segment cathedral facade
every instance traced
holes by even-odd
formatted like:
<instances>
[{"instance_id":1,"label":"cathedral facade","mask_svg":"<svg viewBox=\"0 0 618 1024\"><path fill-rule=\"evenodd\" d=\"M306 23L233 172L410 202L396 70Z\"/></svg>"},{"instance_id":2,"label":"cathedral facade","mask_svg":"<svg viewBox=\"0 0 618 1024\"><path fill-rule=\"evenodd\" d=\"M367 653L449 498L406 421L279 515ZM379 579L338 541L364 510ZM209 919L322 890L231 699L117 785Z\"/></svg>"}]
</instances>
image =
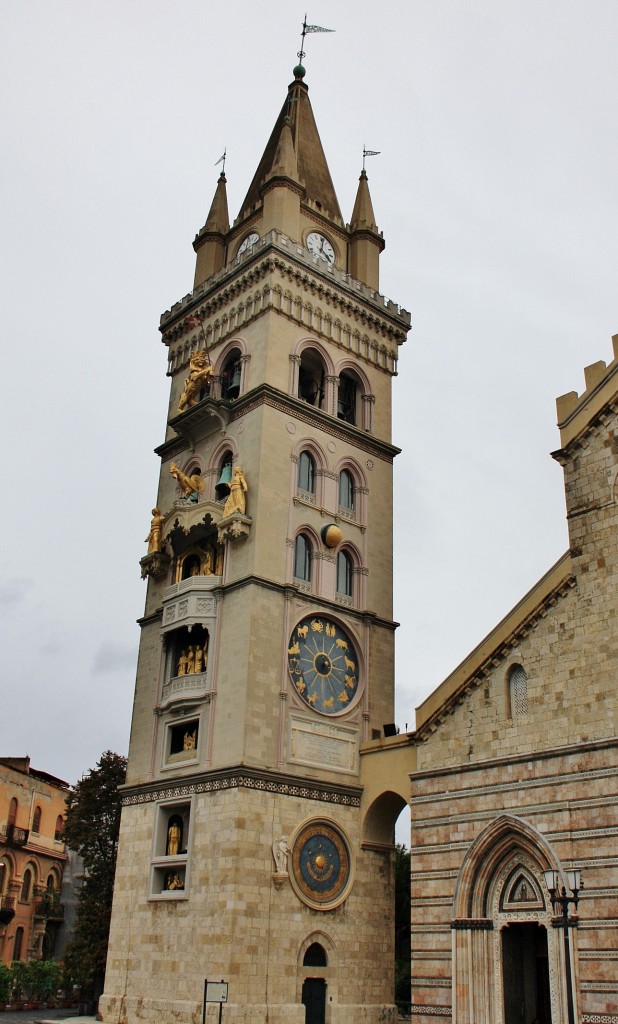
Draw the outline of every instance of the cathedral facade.
<instances>
[{"instance_id":1,"label":"cathedral facade","mask_svg":"<svg viewBox=\"0 0 618 1024\"><path fill-rule=\"evenodd\" d=\"M385 243L376 226L367 178L362 171L350 224L343 221L299 64L237 219L229 226L225 175L221 174L206 223L195 238L196 271L193 291L160 318L171 386L159 487L141 573L149 581L141 637L105 989L99 1008L104 1021L192 1021L224 1011L226 1020L341 1022L385 1019L393 1014L393 836L382 820L362 831L360 749L393 720L392 505L391 384L411 320L405 311L379 294L379 257Z\"/></svg>"},{"instance_id":2,"label":"cathedral facade","mask_svg":"<svg viewBox=\"0 0 618 1024\"><path fill-rule=\"evenodd\" d=\"M617 731L618 505L618 335L613 338L614 360L586 367L584 393L570 393L557 400L561 447L552 454L564 470L569 550L417 710L417 731L411 735L412 997L414 1019L431 1024L439 1017L457 1024L589 1024L618 1023L618 738Z\"/></svg>"}]
</instances>

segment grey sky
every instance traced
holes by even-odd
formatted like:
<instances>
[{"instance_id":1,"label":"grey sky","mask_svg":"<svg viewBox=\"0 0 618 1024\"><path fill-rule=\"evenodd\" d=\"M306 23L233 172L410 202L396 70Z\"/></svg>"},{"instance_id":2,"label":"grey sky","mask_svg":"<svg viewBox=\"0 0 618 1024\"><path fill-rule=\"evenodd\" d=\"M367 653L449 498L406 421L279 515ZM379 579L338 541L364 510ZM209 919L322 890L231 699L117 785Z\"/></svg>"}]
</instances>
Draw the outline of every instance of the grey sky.
<instances>
[{"instance_id":1,"label":"grey sky","mask_svg":"<svg viewBox=\"0 0 618 1024\"><path fill-rule=\"evenodd\" d=\"M344 217L351 215L364 144L382 153L367 163L375 214L387 241L381 272L382 290L412 312L413 326L395 382L394 442L405 450L396 462L396 618L403 624L398 634L398 724L413 724L414 708L567 548L561 469L547 454L558 447L554 397L583 387L583 365L611 357L611 335L618 332L618 147L615 55L618 50L618 7L614 0L352 0L330 0L308 10L309 20L336 29L336 35L308 37L305 62L312 103ZM304 10L286 0L211 2L4 0L0 38L0 81L3 103L0 161L4 200L0 214L4 364L0 396L4 449L0 599L4 641L0 751L31 756L34 765L73 781L107 748L127 750L138 628L146 588L138 576L159 470L152 450L163 438L167 393L165 352L157 331L159 314L191 289L194 265L191 241L205 220L225 145L230 213L235 217L291 80Z\"/></svg>"}]
</instances>

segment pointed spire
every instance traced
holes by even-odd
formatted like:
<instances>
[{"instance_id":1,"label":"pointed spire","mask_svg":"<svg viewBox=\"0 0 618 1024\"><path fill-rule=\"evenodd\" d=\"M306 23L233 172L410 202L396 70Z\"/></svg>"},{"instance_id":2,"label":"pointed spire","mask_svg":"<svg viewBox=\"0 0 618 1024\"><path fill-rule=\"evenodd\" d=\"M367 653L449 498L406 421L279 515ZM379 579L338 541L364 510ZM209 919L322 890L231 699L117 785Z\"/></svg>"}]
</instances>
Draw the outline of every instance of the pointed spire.
<instances>
[{"instance_id":1,"label":"pointed spire","mask_svg":"<svg viewBox=\"0 0 618 1024\"><path fill-rule=\"evenodd\" d=\"M200 284L224 265L225 253L225 240L230 228L229 221L226 186L227 180L223 171L219 177L214 196L206 222L194 239L193 246L197 255L194 288Z\"/></svg>"},{"instance_id":2,"label":"pointed spire","mask_svg":"<svg viewBox=\"0 0 618 1024\"><path fill-rule=\"evenodd\" d=\"M227 180L223 171L222 171L219 177L215 193L205 225L202 231L207 232L216 232L222 234L226 234L230 229L226 188Z\"/></svg>"},{"instance_id":3,"label":"pointed spire","mask_svg":"<svg viewBox=\"0 0 618 1024\"><path fill-rule=\"evenodd\" d=\"M342 217L316 124L308 94L308 88L303 80L305 69L299 66L294 69L294 81L290 84L287 95L239 213L239 220L261 201L261 187L275 175L284 174L299 182L304 188L307 199L319 204L324 214L342 225ZM280 167L291 167L290 141L292 145L296 170L290 175L289 169L283 172Z\"/></svg>"},{"instance_id":4,"label":"pointed spire","mask_svg":"<svg viewBox=\"0 0 618 1024\"><path fill-rule=\"evenodd\" d=\"M282 176L297 180L298 171L296 153L291 128L291 119L286 115L279 139L272 166L270 177L278 176Z\"/></svg>"},{"instance_id":5,"label":"pointed spire","mask_svg":"<svg viewBox=\"0 0 618 1024\"><path fill-rule=\"evenodd\" d=\"M376 225L366 172L363 167L360 178L350 226L349 270L352 276L376 290L379 288L379 257L385 246L384 240Z\"/></svg>"},{"instance_id":6,"label":"pointed spire","mask_svg":"<svg viewBox=\"0 0 618 1024\"><path fill-rule=\"evenodd\" d=\"M358 188L351 220L350 225L351 231L363 230L367 230L378 233L368 184L367 172L363 169L360 176Z\"/></svg>"}]
</instances>

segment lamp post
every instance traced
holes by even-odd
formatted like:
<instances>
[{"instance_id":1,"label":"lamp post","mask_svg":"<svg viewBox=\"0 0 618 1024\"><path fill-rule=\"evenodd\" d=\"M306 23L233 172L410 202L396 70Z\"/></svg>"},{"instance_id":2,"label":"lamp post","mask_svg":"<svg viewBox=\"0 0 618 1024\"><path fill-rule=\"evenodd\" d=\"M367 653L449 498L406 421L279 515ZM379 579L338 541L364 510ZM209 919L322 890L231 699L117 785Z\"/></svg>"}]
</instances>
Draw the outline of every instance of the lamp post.
<instances>
[{"instance_id":1,"label":"lamp post","mask_svg":"<svg viewBox=\"0 0 618 1024\"><path fill-rule=\"evenodd\" d=\"M560 907L561 919L559 926L563 927L564 937L564 943L568 1024L575 1024L575 1020L571 968L569 929L571 918L569 918L569 904L573 904L575 910L577 909L580 891L583 887L580 870L567 871L568 884L572 893L568 896L565 886L560 884L560 874L552 869L543 872L554 912L556 916Z\"/></svg>"}]
</instances>

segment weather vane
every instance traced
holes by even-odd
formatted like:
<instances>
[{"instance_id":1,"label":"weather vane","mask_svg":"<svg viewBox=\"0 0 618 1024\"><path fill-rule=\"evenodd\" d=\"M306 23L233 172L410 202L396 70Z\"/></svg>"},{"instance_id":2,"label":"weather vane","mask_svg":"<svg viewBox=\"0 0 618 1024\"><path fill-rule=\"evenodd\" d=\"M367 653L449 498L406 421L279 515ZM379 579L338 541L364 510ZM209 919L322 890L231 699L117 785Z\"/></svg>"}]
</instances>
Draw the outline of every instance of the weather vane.
<instances>
[{"instance_id":1,"label":"weather vane","mask_svg":"<svg viewBox=\"0 0 618 1024\"><path fill-rule=\"evenodd\" d=\"M363 149L363 172L365 172L365 163L366 157L371 156L380 155L380 151L375 151L367 149L364 144Z\"/></svg>"},{"instance_id":2,"label":"weather vane","mask_svg":"<svg viewBox=\"0 0 618 1024\"><path fill-rule=\"evenodd\" d=\"M301 66L305 55L304 47L306 35L312 33L330 33L336 31L331 29L322 27L317 25L311 25L307 24L307 14L305 14L304 21L302 26L301 43L301 49L297 54Z\"/></svg>"},{"instance_id":3,"label":"weather vane","mask_svg":"<svg viewBox=\"0 0 618 1024\"><path fill-rule=\"evenodd\" d=\"M223 154L215 164L214 166L221 164L223 165L221 173L225 176L225 172L226 150L226 146Z\"/></svg>"}]
</instances>

